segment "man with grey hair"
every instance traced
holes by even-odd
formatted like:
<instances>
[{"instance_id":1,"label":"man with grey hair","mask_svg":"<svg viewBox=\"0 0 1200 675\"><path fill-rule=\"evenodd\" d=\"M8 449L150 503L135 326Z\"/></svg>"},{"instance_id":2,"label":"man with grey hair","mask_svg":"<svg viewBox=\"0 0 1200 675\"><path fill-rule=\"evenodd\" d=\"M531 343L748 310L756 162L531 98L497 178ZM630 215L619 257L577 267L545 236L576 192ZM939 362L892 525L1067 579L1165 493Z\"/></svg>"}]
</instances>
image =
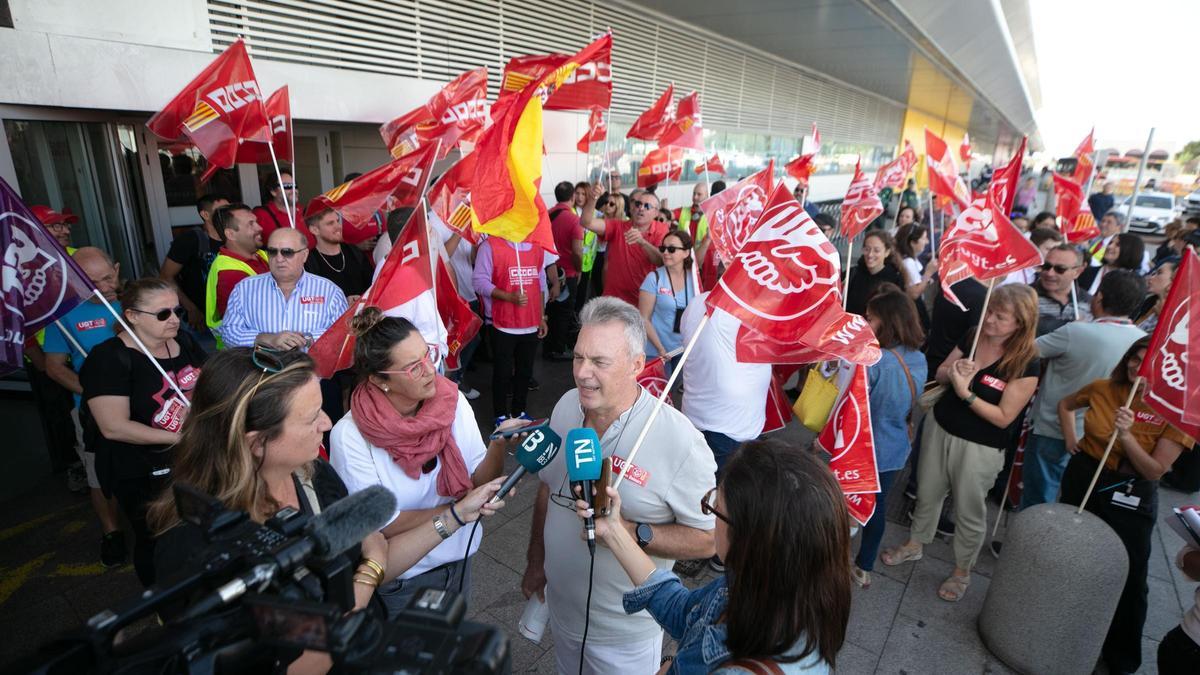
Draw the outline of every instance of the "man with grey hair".
<instances>
[{"instance_id":1,"label":"man with grey hair","mask_svg":"<svg viewBox=\"0 0 1200 675\"><path fill-rule=\"evenodd\" d=\"M598 545L595 553L587 641L583 644L585 624L588 620L589 559L566 473L566 461L554 462L537 474L541 481L533 514L527 566L522 585L526 597L536 594L548 603L558 672L577 672L582 658L586 673L647 673L659 669L663 634L658 624L644 611L628 617L623 610L622 595L631 590L628 577L610 550ZM680 412L664 404L619 489L622 503L621 516L625 527L660 569L670 569L674 560L706 558L714 554L714 518L702 512L699 501L714 485L715 462L702 436ZM602 457L611 458L614 475L622 468L655 405L655 398L636 381L644 366L644 325L638 309L615 297L599 297L587 302L580 315L581 327L574 351L573 374L577 388L566 393L555 406L549 426L563 438L573 428L588 427L597 431Z\"/></svg>"}]
</instances>

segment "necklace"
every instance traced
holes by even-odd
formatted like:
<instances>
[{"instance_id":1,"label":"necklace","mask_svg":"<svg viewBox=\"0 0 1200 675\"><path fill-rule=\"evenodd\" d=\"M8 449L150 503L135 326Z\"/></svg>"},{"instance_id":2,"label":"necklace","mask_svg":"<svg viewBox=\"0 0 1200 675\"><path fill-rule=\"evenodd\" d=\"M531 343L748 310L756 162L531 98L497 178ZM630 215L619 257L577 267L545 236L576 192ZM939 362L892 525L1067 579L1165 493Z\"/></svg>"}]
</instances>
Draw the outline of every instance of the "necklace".
<instances>
[{"instance_id":1,"label":"necklace","mask_svg":"<svg viewBox=\"0 0 1200 675\"><path fill-rule=\"evenodd\" d=\"M325 255L319 250L316 250L318 254L328 267L335 272L340 273L344 271L346 263L344 250L339 252L336 257L341 259L342 265L340 268L334 266L330 260L330 258Z\"/></svg>"}]
</instances>

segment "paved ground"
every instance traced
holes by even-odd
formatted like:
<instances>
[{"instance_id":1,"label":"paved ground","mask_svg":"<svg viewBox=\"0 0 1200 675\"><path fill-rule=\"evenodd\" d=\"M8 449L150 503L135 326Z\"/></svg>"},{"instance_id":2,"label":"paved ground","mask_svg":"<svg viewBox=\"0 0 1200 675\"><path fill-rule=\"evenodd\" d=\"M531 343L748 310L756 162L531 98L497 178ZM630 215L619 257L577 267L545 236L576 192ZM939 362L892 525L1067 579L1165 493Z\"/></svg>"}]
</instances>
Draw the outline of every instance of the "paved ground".
<instances>
[{"instance_id":1,"label":"paved ground","mask_svg":"<svg viewBox=\"0 0 1200 675\"><path fill-rule=\"evenodd\" d=\"M85 499L65 491L63 476L55 476L38 485L25 497L0 505L0 665L33 649L42 642L140 590L130 567L104 571L97 562L99 531ZM893 569L878 565L869 590L855 589L847 641L838 658L839 673L1005 673L1010 672L982 646L975 626L996 560L985 552L966 598L954 605L936 597L936 588L952 568L952 553L946 541L927 546L925 559ZM551 634L538 646L521 637L514 629L526 601L520 591L534 490L525 485L502 513L488 522L480 554L474 558L471 618L499 625L512 636L513 672L554 672ZM1150 568L1150 612L1143 636L1145 673L1153 673L1157 641L1178 623L1184 609L1192 604L1195 584L1185 581L1171 561L1181 541L1167 528L1157 528ZM546 415L570 380L569 365L539 362L537 375L542 387L530 395L530 412ZM891 520L884 546L900 542L908 533L902 521L908 506L899 502L890 505ZM1160 507L1163 511L1196 498L1163 489ZM490 424L490 404L486 395L475 402L480 422ZM468 377L478 386L487 383L488 364L483 364ZM800 442L807 436L791 427L783 433ZM701 584L711 580L711 572L687 583Z\"/></svg>"}]
</instances>

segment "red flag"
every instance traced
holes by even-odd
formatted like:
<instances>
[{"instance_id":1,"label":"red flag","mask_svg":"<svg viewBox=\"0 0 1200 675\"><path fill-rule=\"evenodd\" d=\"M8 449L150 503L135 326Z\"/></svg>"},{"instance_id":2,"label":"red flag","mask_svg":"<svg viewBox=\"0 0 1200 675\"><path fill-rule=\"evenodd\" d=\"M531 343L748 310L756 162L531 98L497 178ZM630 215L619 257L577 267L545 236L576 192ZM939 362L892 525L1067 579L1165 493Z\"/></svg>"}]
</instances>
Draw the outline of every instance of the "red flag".
<instances>
[{"instance_id":1,"label":"red flag","mask_svg":"<svg viewBox=\"0 0 1200 675\"><path fill-rule=\"evenodd\" d=\"M1072 176L1073 180L1081 185L1086 185L1090 179L1094 166L1094 161L1092 156L1095 151L1094 144L1094 127L1076 149L1074 155L1077 160L1077 164Z\"/></svg>"},{"instance_id":2,"label":"red flag","mask_svg":"<svg viewBox=\"0 0 1200 675\"><path fill-rule=\"evenodd\" d=\"M271 136L276 157L280 161L292 162L293 138L292 118L290 111L290 101L288 85L284 85L270 96L265 103L266 110L269 120ZM236 163L268 164L272 162L270 151L265 143L254 141L248 141L241 144L237 150Z\"/></svg>"},{"instance_id":3,"label":"red flag","mask_svg":"<svg viewBox=\"0 0 1200 675\"><path fill-rule=\"evenodd\" d=\"M589 113L588 130L582 138L577 143L577 149L581 152L585 154L589 152L589 145L594 142L604 141L607 136L607 126L604 117L604 108L593 107Z\"/></svg>"},{"instance_id":4,"label":"red flag","mask_svg":"<svg viewBox=\"0 0 1200 675\"><path fill-rule=\"evenodd\" d=\"M674 96L673 83L663 93L653 105L639 116L627 133L627 138L656 141L675 119L673 100Z\"/></svg>"},{"instance_id":5,"label":"red flag","mask_svg":"<svg viewBox=\"0 0 1200 675\"><path fill-rule=\"evenodd\" d=\"M637 177L637 186L641 188L647 188L658 184L666 180L678 180L681 176L682 172L684 149L675 147L658 147L648 152L638 170Z\"/></svg>"},{"instance_id":6,"label":"red flag","mask_svg":"<svg viewBox=\"0 0 1200 675\"><path fill-rule=\"evenodd\" d=\"M959 148L959 154L960 158L964 163L969 164L971 160L971 146L968 133L965 131Z\"/></svg>"},{"instance_id":7,"label":"red flag","mask_svg":"<svg viewBox=\"0 0 1200 675\"><path fill-rule=\"evenodd\" d=\"M458 292L447 258L444 247L440 247L438 252L436 282L436 302L439 316L446 329L447 339L446 369L457 370L460 366L458 358L462 350L478 334L483 322Z\"/></svg>"},{"instance_id":8,"label":"red flag","mask_svg":"<svg viewBox=\"0 0 1200 675\"><path fill-rule=\"evenodd\" d=\"M611 59L612 39L611 34L606 34L597 40L597 50L574 70L544 103L544 110L587 110L591 108L608 109L611 104L612 86ZM557 53L514 57L505 67L501 84L501 96L521 90L531 82L540 80L567 62L571 55Z\"/></svg>"},{"instance_id":9,"label":"red flag","mask_svg":"<svg viewBox=\"0 0 1200 675\"><path fill-rule=\"evenodd\" d=\"M1027 137L1023 137L1021 143L1008 164L1003 168L995 172L988 187L993 203L997 204L1005 214L1011 213L1019 183L1027 141Z\"/></svg>"},{"instance_id":10,"label":"red flag","mask_svg":"<svg viewBox=\"0 0 1200 675\"><path fill-rule=\"evenodd\" d=\"M812 155L819 154L822 144L820 133L815 122L812 122L811 126L812 146Z\"/></svg>"},{"instance_id":11,"label":"red flag","mask_svg":"<svg viewBox=\"0 0 1200 675\"><path fill-rule=\"evenodd\" d=\"M878 493L880 488L870 415L866 367L858 364L847 387L841 394L817 441L822 448L832 456L829 466L842 488L843 494Z\"/></svg>"},{"instance_id":12,"label":"red flag","mask_svg":"<svg viewBox=\"0 0 1200 675\"><path fill-rule=\"evenodd\" d=\"M844 495L849 515L862 526L865 526L873 515L877 507L876 493L868 493L866 494L856 494Z\"/></svg>"},{"instance_id":13,"label":"red flag","mask_svg":"<svg viewBox=\"0 0 1200 675\"><path fill-rule=\"evenodd\" d=\"M953 200L960 210L965 209L969 206L970 194L965 184L959 175L953 158L948 152L948 148L943 140L926 129L925 133L926 145L926 160L930 190L937 194Z\"/></svg>"},{"instance_id":14,"label":"red flag","mask_svg":"<svg viewBox=\"0 0 1200 675\"><path fill-rule=\"evenodd\" d=\"M787 342L809 329L831 304L841 305L839 253L782 184L777 185L749 238L737 253L707 300L708 307L719 307L737 317L743 324L776 341Z\"/></svg>"},{"instance_id":15,"label":"red flag","mask_svg":"<svg viewBox=\"0 0 1200 675\"><path fill-rule=\"evenodd\" d=\"M897 189L903 185L917 163L918 158L910 142L906 140L904 144L904 150L897 158L880 167L875 177L874 184L876 191L880 191L886 188Z\"/></svg>"},{"instance_id":16,"label":"red flag","mask_svg":"<svg viewBox=\"0 0 1200 675\"><path fill-rule=\"evenodd\" d=\"M470 184L473 179L476 168L475 152L464 156L433 183L427 195L429 207L444 223L464 239L476 245L482 240L472 227L470 200Z\"/></svg>"},{"instance_id":17,"label":"red flag","mask_svg":"<svg viewBox=\"0 0 1200 675\"><path fill-rule=\"evenodd\" d=\"M1077 243L1087 241L1100 235L1100 233L1089 207L1084 200L1082 187L1073 180L1053 173L1053 186L1056 203L1056 214L1059 218L1061 230L1069 243Z\"/></svg>"},{"instance_id":18,"label":"red flag","mask_svg":"<svg viewBox=\"0 0 1200 675\"><path fill-rule=\"evenodd\" d=\"M843 311L840 304L833 304L803 333L790 340L778 341L767 337L744 325L739 330L736 349L736 360L745 363L800 364L839 359L865 365L874 365L881 357L880 345L872 329L863 317Z\"/></svg>"},{"instance_id":19,"label":"red flag","mask_svg":"<svg viewBox=\"0 0 1200 675\"><path fill-rule=\"evenodd\" d=\"M1189 249L1184 254L1166 299L1139 372L1146 381L1144 400L1170 424L1194 439L1200 438L1200 418L1195 409L1196 401L1200 400L1200 369L1192 363L1200 352L1200 312L1192 316L1191 300L1200 296L1200 270L1195 252Z\"/></svg>"},{"instance_id":20,"label":"red flag","mask_svg":"<svg viewBox=\"0 0 1200 675\"><path fill-rule=\"evenodd\" d=\"M381 126L380 133L393 157L400 158L436 140L441 140L441 149L438 159L443 158L462 141L474 142L490 121L487 97L487 68L483 67L463 73L447 84L423 105Z\"/></svg>"},{"instance_id":21,"label":"red flag","mask_svg":"<svg viewBox=\"0 0 1200 675\"><path fill-rule=\"evenodd\" d=\"M693 149L703 151L704 148L700 109L697 92L693 91L687 96L680 100L673 120L662 132L659 138L659 146L667 146Z\"/></svg>"},{"instance_id":22,"label":"red flag","mask_svg":"<svg viewBox=\"0 0 1200 675\"><path fill-rule=\"evenodd\" d=\"M647 361L642 371L637 377L638 384L648 391L650 394L656 398L661 395L667 383L667 379L664 365L663 358L660 356ZM674 405L669 394L664 401L670 405Z\"/></svg>"},{"instance_id":23,"label":"red flag","mask_svg":"<svg viewBox=\"0 0 1200 675\"><path fill-rule=\"evenodd\" d=\"M415 206L424 192L437 151L437 142L370 171L336 187L310 201L304 215L309 216L326 209L336 210L343 219L345 242L352 245L375 236L377 232L373 218L377 212L408 206Z\"/></svg>"},{"instance_id":24,"label":"red flag","mask_svg":"<svg viewBox=\"0 0 1200 675\"><path fill-rule=\"evenodd\" d=\"M860 233L884 211L883 206L871 182L860 168L860 164L856 163L855 173L841 206L841 235L848 239L852 239Z\"/></svg>"},{"instance_id":25,"label":"red flag","mask_svg":"<svg viewBox=\"0 0 1200 675\"><path fill-rule=\"evenodd\" d=\"M239 143L248 139L265 143L271 140L270 126L262 95L243 42L240 38L211 63L147 122L147 129L166 141L190 141L210 163L200 180L207 180L217 169L234 167L237 158Z\"/></svg>"},{"instance_id":26,"label":"red flag","mask_svg":"<svg viewBox=\"0 0 1200 675\"><path fill-rule=\"evenodd\" d=\"M717 256L728 264L750 236L774 189L773 174L774 167L771 159L767 167L704 201L700 209L707 215L709 226L709 236Z\"/></svg>"},{"instance_id":27,"label":"red flag","mask_svg":"<svg viewBox=\"0 0 1200 675\"><path fill-rule=\"evenodd\" d=\"M793 418L792 405L783 388L783 384L787 378L782 376L781 368L773 368L771 381L766 398L765 422L761 433L768 433L785 428L788 422Z\"/></svg>"},{"instance_id":28,"label":"red flag","mask_svg":"<svg viewBox=\"0 0 1200 675\"><path fill-rule=\"evenodd\" d=\"M803 185L807 185L810 177L816 168L814 162L815 154L804 154L800 156L784 165L785 171Z\"/></svg>"},{"instance_id":29,"label":"red flag","mask_svg":"<svg viewBox=\"0 0 1200 675\"><path fill-rule=\"evenodd\" d=\"M312 346L308 353L316 363L316 371L323 378L330 377L336 372L352 366L355 338L349 330L350 321L359 311L369 305L378 307L391 316L398 307L417 299L420 295L433 291L433 267L430 256L428 227L423 209L417 208L403 228L400 238L390 251L375 280L358 302L348 308Z\"/></svg>"},{"instance_id":30,"label":"red flag","mask_svg":"<svg viewBox=\"0 0 1200 675\"><path fill-rule=\"evenodd\" d=\"M1037 247L1019 232L1000 208L993 203L990 193L987 197L975 200L970 207L961 212L945 235L939 251L941 284L945 297L965 311L965 307L950 288L955 284L971 275L982 282L1041 263L1041 254Z\"/></svg>"},{"instance_id":31,"label":"red flag","mask_svg":"<svg viewBox=\"0 0 1200 675\"><path fill-rule=\"evenodd\" d=\"M714 173L718 175L724 176L726 171L718 155L714 154L710 159L695 168L695 174L700 175L706 173Z\"/></svg>"}]
</instances>

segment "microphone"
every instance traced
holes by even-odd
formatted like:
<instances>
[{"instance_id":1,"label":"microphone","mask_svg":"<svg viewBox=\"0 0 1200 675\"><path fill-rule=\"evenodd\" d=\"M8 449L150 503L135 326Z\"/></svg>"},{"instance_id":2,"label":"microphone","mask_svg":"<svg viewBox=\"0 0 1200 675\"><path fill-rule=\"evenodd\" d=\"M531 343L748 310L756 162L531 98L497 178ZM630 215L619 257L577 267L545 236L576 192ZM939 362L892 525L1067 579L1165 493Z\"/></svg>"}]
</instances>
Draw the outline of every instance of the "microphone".
<instances>
[{"instance_id":1,"label":"microphone","mask_svg":"<svg viewBox=\"0 0 1200 675\"><path fill-rule=\"evenodd\" d=\"M550 464L557 455L562 443L562 438L548 426L544 426L535 430L526 437L516 451L515 456L519 464L518 468L505 480L500 489L488 503L495 503L504 497L524 475L536 473Z\"/></svg>"},{"instance_id":2,"label":"microphone","mask_svg":"<svg viewBox=\"0 0 1200 675\"><path fill-rule=\"evenodd\" d=\"M581 487L582 499L593 504L593 485L601 476L600 442L596 430L589 428L576 428L569 431L566 441L567 449L567 472L573 494L576 486ZM589 517L584 520L589 550L594 553L595 547L595 524L594 517Z\"/></svg>"},{"instance_id":3,"label":"microphone","mask_svg":"<svg viewBox=\"0 0 1200 675\"><path fill-rule=\"evenodd\" d=\"M248 571L226 583L191 607L184 616L185 620L200 616L240 597L249 590L264 586L280 575L289 573L312 557L325 560L335 557L360 542L367 536L385 527L391 520L396 507L396 497L386 488L376 485L341 499L310 520L301 536L287 542L261 559Z\"/></svg>"}]
</instances>

